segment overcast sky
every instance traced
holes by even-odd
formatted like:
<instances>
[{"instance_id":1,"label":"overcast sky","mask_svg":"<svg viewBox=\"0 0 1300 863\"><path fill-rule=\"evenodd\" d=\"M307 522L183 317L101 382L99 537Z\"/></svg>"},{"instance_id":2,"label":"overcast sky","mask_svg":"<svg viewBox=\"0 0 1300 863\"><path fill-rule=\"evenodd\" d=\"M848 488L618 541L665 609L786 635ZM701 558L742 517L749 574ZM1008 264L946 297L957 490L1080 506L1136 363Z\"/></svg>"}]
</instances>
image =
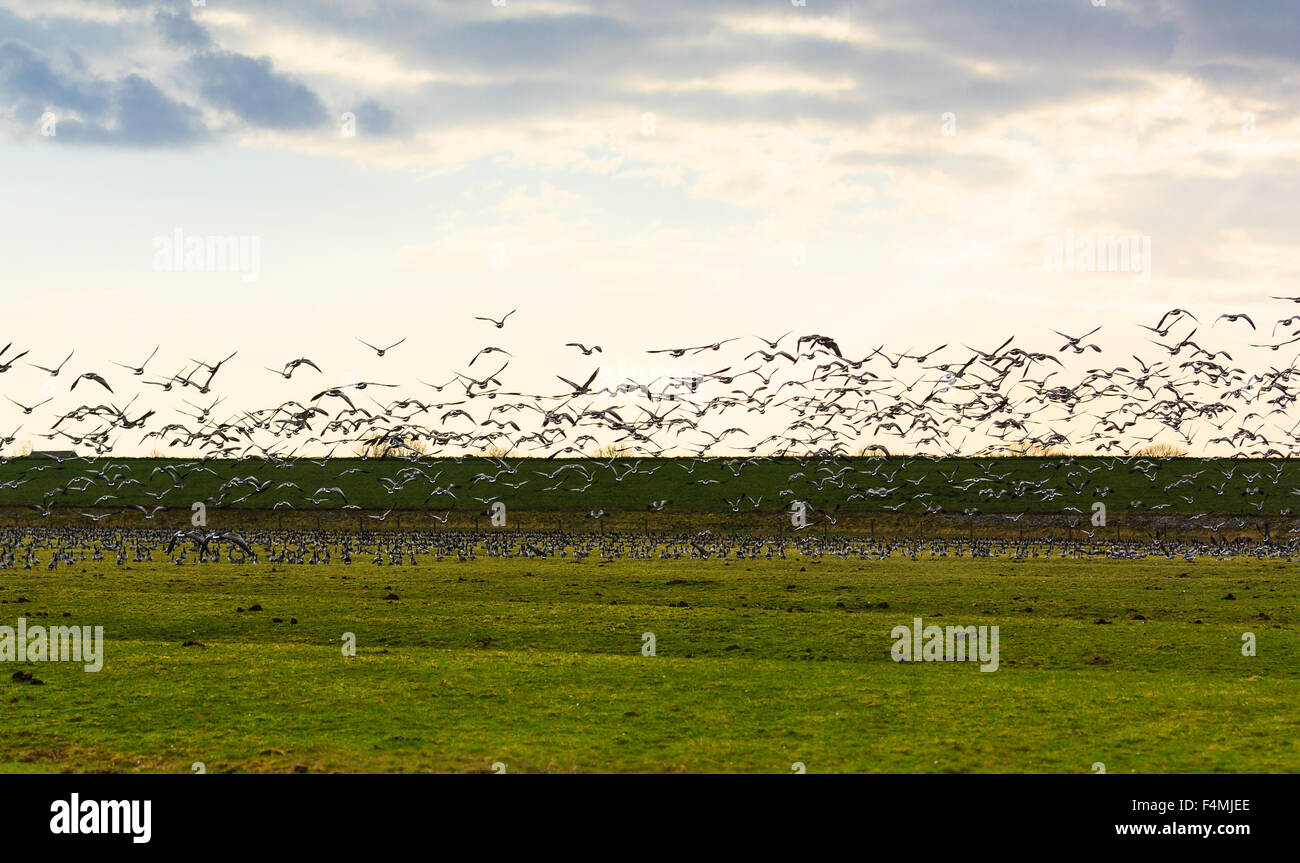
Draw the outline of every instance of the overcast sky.
<instances>
[{"instance_id":1,"label":"overcast sky","mask_svg":"<svg viewBox=\"0 0 1300 863\"><path fill-rule=\"evenodd\" d=\"M77 348L72 371L140 361L159 342L158 374L241 350L224 383L261 406L286 393L264 368L306 353L335 378L443 380L486 343L512 350L519 375L586 374L595 364L562 343L600 342L608 369L653 365L644 349L794 331L832 334L855 357L882 345L923 351L945 342L991 348L1014 333L1025 346L1056 350L1053 330L1106 326L1095 340L1120 355L1146 343L1137 327L1177 305L1209 314L1244 311L1268 323L1289 312L1268 295L1300 295L1300 119L1300 5L1291 0L1110 0L763 2L279 0L0 0L0 292L0 343L14 341L44 366ZM1128 272L1054 271L1045 258L1055 238L1133 237L1150 255ZM178 229L183 237L242 236L259 255L242 273L158 269ZM41 398L41 373L21 364L3 376L4 393L29 404ZM1258 335L1219 325L1219 346L1233 347ZM382 361L354 338L381 344L410 339ZM503 331L471 318L520 310ZM24 419L7 402L0 416L4 432Z\"/></svg>"}]
</instances>

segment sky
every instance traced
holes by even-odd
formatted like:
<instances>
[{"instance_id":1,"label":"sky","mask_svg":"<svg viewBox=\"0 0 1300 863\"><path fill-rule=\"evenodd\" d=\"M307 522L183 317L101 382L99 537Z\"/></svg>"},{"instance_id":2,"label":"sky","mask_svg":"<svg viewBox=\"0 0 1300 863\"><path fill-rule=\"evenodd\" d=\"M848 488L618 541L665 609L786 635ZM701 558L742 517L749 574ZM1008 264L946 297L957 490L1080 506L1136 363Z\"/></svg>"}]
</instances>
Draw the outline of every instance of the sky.
<instances>
[{"instance_id":1,"label":"sky","mask_svg":"<svg viewBox=\"0 0 1300 863\"><path fill-rule=\"evenodd\" d=\"M1014 333L1018 343L1054 352L1064 332L1104 327L1094 338L1110 356L1151 349L1139 327L1177 305L1208 322L1220 312L1246 312L1266 327L1290 310L1268 297L1300 295L1300 238L1294 229L1300 192L1300 3L1070 0L824 2L588 2L344 0L0 0L0 340L31 352L0 379L5 396L33 405L48 382L27 361L51 367L75 348L69 373L139 362L157 345L159 375L240 351L222 378L224 389L260 407L286 396L288 383L264 370L301 355L317 359L330 383L347 380L443 381L487 343L513 352L512 386L570 378L713 369L645 354L646 349L803 333L832 334L848 355L965 344L990 349ZM1132 255L1114 273L1052 249L1120 237ZM231 272L185 253L184 239L238 238L247 254ZM1261 335L1217 324L1218 345L1238 348ZM31 420L6 401L0 431ZM605 346L596 359L563 346L572 340ZM49 412L81 403L60 384ZM474 320L519 309L504 330ZM357 338L380 345L409 340L381 360Z\"/></svg>"}]
</instances>

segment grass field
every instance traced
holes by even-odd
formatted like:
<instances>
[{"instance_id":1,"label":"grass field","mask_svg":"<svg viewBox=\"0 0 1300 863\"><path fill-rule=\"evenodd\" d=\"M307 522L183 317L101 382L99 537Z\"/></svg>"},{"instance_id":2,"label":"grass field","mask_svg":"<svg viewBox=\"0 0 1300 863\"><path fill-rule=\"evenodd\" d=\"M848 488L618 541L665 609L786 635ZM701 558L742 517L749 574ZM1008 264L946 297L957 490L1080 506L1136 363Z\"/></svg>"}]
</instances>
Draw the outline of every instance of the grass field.
<instances>
[{"instance_id":1,"label":"grass field","mask_svg":"<svg viewBox=\"0 0 1300 863\"><path fill-rule=\"evenodd\" d=\"M230 509L269 510L283 500L300 512L338 509L345 501L333 493L310 500L319 488L339 487L349 503L365 510L482 509L481 500L499 499L515 511L584 513L596 507L615 512L645 512L650 501L670 500L666 513L722 513L754 511L777 512L798 497L817 507L851 513L918 512L933 504L955 514L971 507L987 513L1060 513L1070 506L1087 512L1092 501L1104 501L1114 513L1277 515L1297 505L1300 486L1300 462L1291 460L1155 459L1094 457L897 458L781 459L745 463L739 458L580 460L505 459L510 472L490 459L331 459L323 464L304 459L282 464L264 460L78 459L60 463L47 458L22 458L0 463L0 507L31 506L48 497L57 512L93 507L103 495L114 495L99 510L138 505L188 509L195 500ZM453 496L435 491L454 485Z\"/></svg>"},{"instance_id":2,"label":"grass field","mask_svg":"<svg viewBox=\"0 0 1300 863\"><path fill-rule=\"evenodd\" d=\"M6 664L0 771L110 770L188 772L200 761L208 771L488 771L500 761L508 772L737 771L788 773L800 761L811 771L1037 771L1087 773L1099 761L1111 772L1300 771L1300 636L1295 625L1300 593L1291 565L1280 561L888 560L874 564L826 558L674 562L549 559L430 563L398 567L185 565L92 563L0 575L1 623L103 625L104 670L88 674L75 662ZM928 623L1000 626L1000 668L984 674L972 663L894 663L889 630L918 616ZM1242 633L1258 639L1258 656L1242 656ZM644 632L655 633L657 656L641 655ZM31 671L43 686L9 680L13 670ZM341 655L345 631L356 634L356 656Z\"/></svg>"}]
</instances>

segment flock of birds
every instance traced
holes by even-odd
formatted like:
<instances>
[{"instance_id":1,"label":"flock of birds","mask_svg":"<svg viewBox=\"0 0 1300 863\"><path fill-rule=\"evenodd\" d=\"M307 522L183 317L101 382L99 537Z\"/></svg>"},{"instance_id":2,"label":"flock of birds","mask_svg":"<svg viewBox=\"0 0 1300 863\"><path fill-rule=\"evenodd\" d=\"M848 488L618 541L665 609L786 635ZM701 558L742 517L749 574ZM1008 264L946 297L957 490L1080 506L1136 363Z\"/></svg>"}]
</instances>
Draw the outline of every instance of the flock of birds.
<instances>
[{"instance_id":1,"label":"flock of birds","mask_svg":"<svg viewBox=\"0 0 1300 863\"><path fill-rule=\"evenodd\" d=\"M1290 559L1300 548L1298 542L1262 543L1244 538L1220 542L1184 538L1081 542L1062 535L1031 539L999 538L884 538L806 533L777 538L739 534L722 534L709 530L667 534L542 531L492 533L468 530L375 532L320 530L253 530L241 535L231 531L168 530L46 529L0 528L0 569L57 570L61 567L85 571L86 562L112 561L119 567L156 561L174 564L227 562L239 564L417 566L427 562L470 561L482 558L513 559L561 558L575 560L783 560L795 558L860 560L962 558L1050 559L1226 559L1249 556L1259 559Z\"/></svg>"},{"instance_id":2,"label":"flock of birds","mask_svg":"<svg viewBox=\"0 0 1300 863\"><path fill-rule=\"evenodd\" d=\"M400 382L329 379L330 362L301 356L262 369L286 382L310 381L302 395L265 408L229 407L215 388L239 357L238 350L213 361L189 358L175 373L159 372L159 346L138 362L115 360L99 370L71 364L77 351L39 361L11 343L0 349L0 388L24 364L41 372L45 398L4 394L23 420L0 440L0 451L26 435L52 450L80 450L81 454L25 460L0 485L0 506L16 507L51 460L75 465L74 475L25 505L43 520L68 514L60 498L102 489L94 504L73 509L81 525L61 519L0 530L0 568L68 565L111 558L120 565L143 560L315 563L362 560L383 564L489 556L760 557L827 554L876 559L896 554L1180 556L1246 554L1289 556L1296 549L1290 537L1230 538L1247 521L1203 513L1191 515L1183 526L1208 529L1209 537L1121 539L1090 528L1086 503L1112 491L1068 455L1057 458L1042 479L943 472L941 458L978 453L1041 453L1085 448L1149 478L1156 496L1225 488L1206 473L1211 464L1231 479L1238 459L1272 459L1241 468L1249 506L1260 512L1269 496L1299 496L1282 467L1300 445L1300 421L1290 410L1299 396L1297 359L1279 363L1273 355L1300 340L1300 315L1278 316L1265 340L1249 314L1224 312L1206 326L1191 311L1176 307L1145 326L1154 355L1072 371L1061 358L1082 357L1100 363L1099 326L1036 351L1008 339L991 349L943 344L925 351L873 349L858 359L827 334L732 337L701 344L650 349L647 354L684 364L651 380L601 380L602 368L549 373L555 383L526 392L503 382L516 354L497 344L485 344L440 384L419 380L415 394L398 393ZM944 515L944 500L898 474L897 460L849 461L849 457L911 453L910 459L931 459L949 487L978 490L981 501L1025 498L1041 507L1059 498L1063 535L1021 539L881 539L796 529L779 538L705 532L601 531L379 530L388 513L368 513L374 526L356 531L164 528L149 523L179 502L188 526L187 482L213 468L252 462L284 469L305 458L322 468L360 451L383 455L394 470L375 479L390 494L414 484L440 503L431 517L446 524L447 511L470 503L483 513L531 481L590 498L589 519L605 519L601 478L617 482L664 467L657 457L673 456L689 478L700 459L720 459L734 475L775 458L796 456L801 467L781 488L718 502L720 514L768 506L783 513L811 487L829 501L813 509L812 527L835 525L840 504L867 500L890 512ZM264 500L264 509L358 509L339 484L299 490L295 483L239 477L237 471L206 504L217 510ZM1157 493L1152 445L1214 453L1214 460L1188 462L1186 471ZM497 468L474 477L471 490L440 479L439 462L486 451ZM114 452L152 443L159 450L179 449L186 457L142 477ZM1199 333L1238 330L1266 361L1251 370ZM160 473L172 482L149 505L114 506L122 491ZM55 411L44 431L25 426L62 391L83 403ZM412 347L407 342L356 338L378 361ZM573 459L552 472L524 470L529 457ZM139 511L141 525L108 527L99 523L122 510ZM515 311L476 318L505 335ZM574 359L607 353L600 344L571 341ZM1124 501L1120 507L1156 513L1170 504ZM672 510L670 498L646 500L647 512ZM288 486L302 492L297 503L276 496ZM975 519L981 509L967 506L960 515ZM1274 297L1280 303L1300 304L1300 297Z\"/></svg>"}]
</instances>

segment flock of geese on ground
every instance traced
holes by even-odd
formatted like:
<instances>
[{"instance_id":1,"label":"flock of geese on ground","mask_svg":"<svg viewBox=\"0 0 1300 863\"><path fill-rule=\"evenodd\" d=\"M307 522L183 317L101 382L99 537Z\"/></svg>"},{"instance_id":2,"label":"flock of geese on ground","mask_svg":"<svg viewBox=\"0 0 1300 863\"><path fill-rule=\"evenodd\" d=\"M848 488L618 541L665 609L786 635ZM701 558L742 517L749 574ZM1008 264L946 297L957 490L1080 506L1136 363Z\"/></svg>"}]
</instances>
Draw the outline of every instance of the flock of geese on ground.
<instances>
[{"instance_id":1,"label":"flock of geese on ground","mask_svg":"<svg viewBox=\"0 0 1300 863\"><path fill-rule=\"evenodd\" d=\"M1214 535L1208 538L1109 538L1089 529L1086 502L1111 491L1086 467L1063 455L1042 478L943 475L950 487L977 490L982 501L1023 498L1039 509L1058 498L1068 535L1031 539L880 539L793 531L779 539L710 533L420 530L292 531L102 526L124 486L145 481L113 453L149 445L187 457L163 469L172 482L152 506L132 505L146 523L184 496L187 478L221 464L252 462L286 468L305 458L322 467L359 449L385 453L394 470L375 479L389 494L415 483L446 507L489 508L530 481L585 495L594 521L607 516L600 481L660 470L656 456L681 456L685 471L701 459L723 459L734 475L780 456L797 456L803 469L767 493L770 507L786 508L810 486L839 502L815 509L812 526L834 524L840 502L869 501L892 513L944 514L943 500L908 478L894 482L893 459L865 468L847 457L912 452L917 459L999 452L1092 451L1151 481L1153 502L1120 501L1120 507L1157 513L1171 496L1226 488L1205 472L1211 467L1246 479L1244 509L1300 495L1283 468L1300 444L1300 417L1291 417L1300 355L1286 362L1283 350L1300 342L1300 313L1259 323L1240 311L1220 314L1206 324L1188 309L1174 308L1143 328L1154 349L1101 366L1100 326L1037 350L1017 345L1014 335L991 349L951 344L896 352L879 345L858 358L827 334L733 337L696 345L655 348L645 352L677 369L650 380L605 380L589 358L609 352L588 340L567 341L579 369L553 370L544 392L507 387L515 352L499 344L485 344L439 384L418 378L410 395L395 381L330 380L330 361L300 355L262 369L303 392L267 408L231 407L216 389L241 352L211 360L187 358L173 374L163 371L158 346L93 369L73 363L78 351L41 358L11 342L0 349L0 391L20 417L16 428L0 435L0 451L27 437L41 450L74 450L75 475L29 506L43 518L64 513L60 495L104 489L95 504L77 510L85 525L0 529L0 568L63 565L110 558L123 565L160 556L172 561L373 562L539 556L704 558L827 555L876 559L893 555L1119 556L1291 555L1292 539L1218 536L1229 520L1198 514ZM336 484L303 491L297 504L276 495L292 483L235 477L206 502L215 509L265 500L265 510L358 508ZM478 474L469 490L439 480L439 461L491 451L499 471ZM1155 484L1157 459L1135 453L1158 443L1215 457L1191 463L1173 482ZM47 464L27 462L0 485L0 505L13 505ZM378 360L415 348L407 339L357 339ZM25 365L38 371L44 399L4 386ZM475 318L499 342L519 323L514 311ZM74 394L81 404L54 411L46 429L27 426L57 395ZM521 469L525 457L575 460L537 479ZM1212 333L1245 337L1226 347L1263 359L1255 369L1206 339ZM762 505L761 496L719 500L720 514ZM671 499L645 500L647 512L671 510ZM1273 297L1282 310L1300 297ZM602 447L606 458L577 462Z\"/></svg>"},{"instance_id":2,"label":"flock of geese on ground","mask_svg":"<svg viewBox=\"0 0 1300 863\"><path fill-rule=\"evenodd\" d=\"M86 562L112 561L119 567L156 562L173 564L230 562L239 564L417 566L423 563L488 559L649 560L776 560L834 558L848 560L996 558L1022 560L1075 559L1147 560L1256 558L1289 560L1300 551L1300 539L1271 544L1241 537L1233 541L1151 538L1143 540L1072 540L1063 535L1025 540L1008 538L871 538L833 534L796 534L781 538L719 533L709 530L664 535L635 532L612 534L552 531L497 533L472 530L383 532L364 533L311 530L220 531L135 529L129 530L39 528L35 529L0 528L0 569L84 569Z\"/></svg>"}]
</instances>

